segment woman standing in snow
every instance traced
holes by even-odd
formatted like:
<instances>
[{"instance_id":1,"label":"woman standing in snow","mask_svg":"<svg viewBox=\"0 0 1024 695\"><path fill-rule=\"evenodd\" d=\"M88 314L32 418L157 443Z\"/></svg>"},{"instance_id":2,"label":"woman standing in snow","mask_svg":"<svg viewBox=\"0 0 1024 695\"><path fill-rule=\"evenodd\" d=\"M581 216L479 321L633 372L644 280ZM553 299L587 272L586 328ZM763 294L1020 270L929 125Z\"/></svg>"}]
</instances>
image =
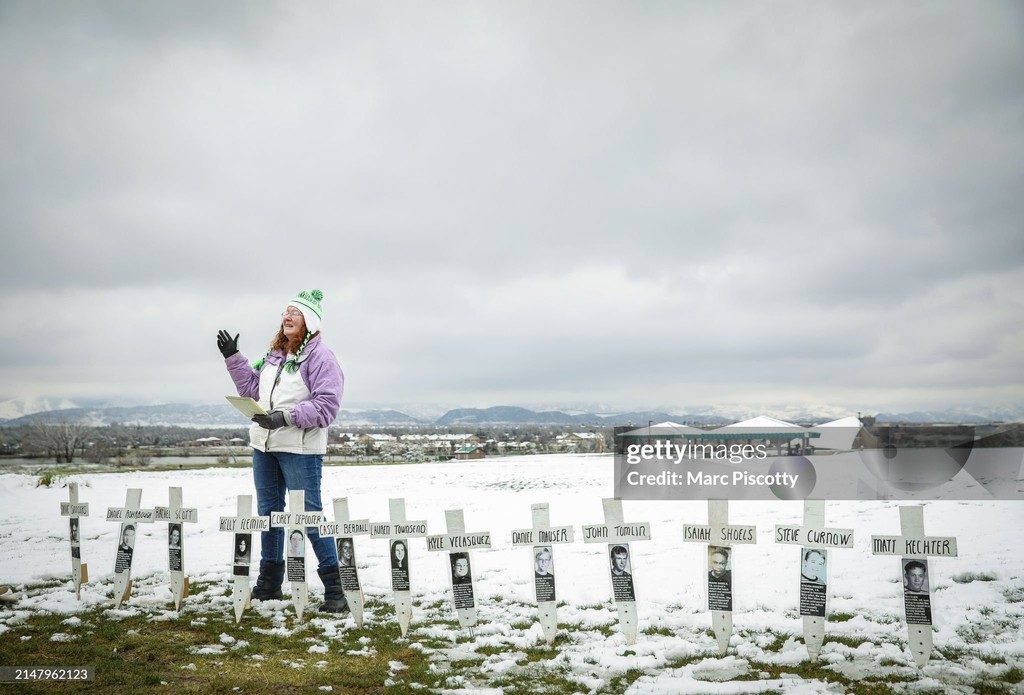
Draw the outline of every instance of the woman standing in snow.
<instances>
[{"instance_id":1,"label":"woman standing in snow","mask_svg":"<svg viewBox=\"0 0 1024 695\"><path fill-rule=\"evenodd\" d=\"M322 511L321 492L322 462L326 449L328 428L337 415L344 387L344 377L335 355L322 342L320 334L323 293L316 289L301 293L290 301L281 315L280 327L264 357L251 365L238 349L238 333L233 337L224 329L218 333L217 344L239 395L256 399L268 414L253 416L249 442L253 449L253 469L259 515L267 516L274 511L284 511L287 490L304 490L305 511ZM284 578L284 529L274 528L262 534L260 570L251 598L259 600L282 598L281 585ZM318 573L325 586L325 599L319 611L337 613L349 610L342 589L335 544L328 538L321 538L315 527L310 527L308 535L318 561Z\"/></svg>"}]
</instances>

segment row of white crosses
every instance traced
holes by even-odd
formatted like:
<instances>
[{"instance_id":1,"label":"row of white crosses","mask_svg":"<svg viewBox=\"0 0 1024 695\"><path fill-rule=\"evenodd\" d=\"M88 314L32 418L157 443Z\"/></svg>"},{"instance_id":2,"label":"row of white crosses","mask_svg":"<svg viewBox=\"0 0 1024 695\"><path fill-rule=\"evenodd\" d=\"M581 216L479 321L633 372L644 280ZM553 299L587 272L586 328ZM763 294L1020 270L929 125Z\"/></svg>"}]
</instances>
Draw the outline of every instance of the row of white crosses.
<instances>
[{"instance_id":1,"label":"row of white crosses","mask_svg":"<svg viewBox=\"0 0 1024 695\"><path fill-rule=\"evenodd\" d=\"M137 523L168 522L168 562L170 585L176 609L180 609L181 602L188 594L188 579L184 572L185 537L182 523L198 523L198 511L194 508L184 508L182 502L182 488L172 486L169 490L169 506L150 509L140 509L142 492L139 488L127 489L125 507L111 507L107 509L106 520L119 523L118 547L115 559L115 600L118 607L131 593L131 568L137 536ZM73 499L77 499L77 485L70 493ZM73 546L73 559L75 554Z\"/></svg>"},{"instance_id":2,"label":"row of white crosses","mask_svg":"<svg viewBox=\"0 0 1024 695\"><path fill-rule=\"evenodd\" d=\"M252 496L238 495L237 516L220 518L220 530L234 534L233 603L237 622L249 604L249 568L253 534L284 527L287 540L296 534L302 544L289 545L286 560L293 604L300 621L308 601L304 556L305 541L309 528L316 528L322 537L335 538L339 551L343 589L358 628L363 624L364 600L355 559L355 535L389 540L393 594L397 620L404 638L412 619L412 606L408 539L426 537L428 551L449 553L452 599L461 627L473 631L477 616L470 550L492 547L489 531L466 533L463 509L446 510L447 533L428 536L426 521L407 521L404 498L389 500L390 519L384 523L350 519L348 498L333 499L335 522L328 522L322 512L304 511L273 512L269 517L252 516ZM828 549L853 547L853 530L829 528L824 525L824 501L805 501L802 526L776 525L775 542L801 546L800 614L803 618L805 643L812 658L817 658L823 644L827 599ZM188 594L188 579L184 572L184 536L182 523L197 523L197 510L183 507L181 488L169 489L169 507L140 509L142 489L127 490L125 507L107 509L107 520L121 523L115 567L115 598L118 606L129 596L136 523L168 522L168 561L176 609ZM732 634L732 546L756 543L756 526L729 524L727 500L708 500L708 524L683 526L683 540L709 545L708 607L720 652L725 654ZM584 543L607 543L611 592L627 644L636 643L638 619L630 542L651 540L649 522L624 522L621 500L603 499L604 523L582 526ZM539 620L545 640L551 644L557 631L557 597L553 569L554 545L575 542L573 526L551 526L547 503L532 505L533 527L512 531L512 546L531 547ZM928 556L957 556L956 538L924 536L922 507L900 507L902 536L872 536L872 554L901 555L901 571L905 577L926 576ZM909 583L904 595L911 650L918 665L927 663L932 647L932 612L927 587ZM89 516L88 504L79 501L77 483L70 483L68 502L61 504L61 515L70 517L72 576L77 597L88 578L87 565L81 562L79 518ZM289 510L304 510L304 492L289 492Z\"/></svg>"}]
</instances>

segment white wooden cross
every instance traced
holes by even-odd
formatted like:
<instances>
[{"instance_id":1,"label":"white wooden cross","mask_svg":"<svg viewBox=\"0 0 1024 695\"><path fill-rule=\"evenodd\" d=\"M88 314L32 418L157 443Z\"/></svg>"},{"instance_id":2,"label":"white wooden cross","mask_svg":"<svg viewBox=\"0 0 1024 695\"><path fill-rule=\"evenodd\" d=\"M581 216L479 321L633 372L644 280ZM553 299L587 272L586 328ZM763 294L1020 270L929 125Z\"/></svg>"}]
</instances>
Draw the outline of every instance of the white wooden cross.
<instances>
[{"instance_id":1,"label":"white wooden cross","mask_svg":"<svg viewBox=\"0 0 1024 695\"><path fill-rule=\"evenodd\" d=\"M708 607L712 614L712 625L721 655L726 653L732 630L733 579L732 548L734 544L756 544L756 528L752 525L729 525L728 520L728 500L708 500L708 525L683 525L683 541L707 543L709 571L707 577Z\"/></svg>"},{"instance_id":2,"label":"white wooden cross","mask_svg":"<svg viewBox=\"0 0 1024 695\"><path fill-rule=\"evenodd\" d=\"M371 538L388 538L392 585L396 616L400 626L402 636L405 637L412 617L412 608L409 563L408 537L425 537L427 533L427 521L407 521L406 516L405 498L391 498L389 502L390 522L373 523L370 528Z\"/></svg>"},{"instance_id":3,"label":"white wooden cross","mask_svg":"<svg viewBox=\"0 0 1024 695\"><path fill-rule=\"evenodd\" d=\"M108 507L106 521L115 521L121 524L118 539L118 547L115 560L115 571L114 583L116 607L120 606L123 600L126 600L131 590L131 581L130 576L132 560L138 532L137 523L153 523L155 516L154 509L140 509L142 490L138 488L129 488L126 493L126 502L124 507L118 508Z\"/></svg>"},{"instance_id":4,"label":"white wooden cross","mask_svg":"<svg viewBox=\"0 0 1024 695\"><path fill-rule=\"evenodd\" d=\"M76 599L80 599L80 585L88 582L88 566L81 561L80 539L81 541L80 518L89 516L89 503L79 503L78 483L72 482L68 484L69 490L69 501L60 503L61 516L69 517L69 530L72 570L72 579L75 587Z\"/></svg>"},{"instance_id":5,"label":"white wooden cross","mask_svg":"<svg viewBox=\"0 0 1024 695\"><path fill-rule=\"evenodd\" d=\"M243 612L250 604L249 572L251 559L242 563L236 562L235 548L237 547L237 535L244 534L249 536L250 548L252 544L252 534L270 531L270 521L269 517L252 516L252 495L237 495L236 517L219 517L219 531L232 533L232 565L233 569L232 598L236 619L236 623L240 622ZM251 551L247 557L251 558Z\"/></svg>"},{"instance_id":6,"label":"white wooden cross","mask_svg":"<svg viewBox=\"0 0 1024 695\"><path fill-rule=\"evenodd\" d=\"M647 541L651 539L649 522L638 522L626 523L623 519L622 500L607 498L602 500L605 524L582 525L584 543L607 543L609 572L613 599L616 604L621 627L627 644L631 645L635 643L638 629L638 622L635 593L632 573L634 569L629 546L630 541Z\"/></svg>"},{"instance_id":7,"label":"white wooden cross","mask_svg":"<svg viewBox=\"0 0 1024 695\"><path fill-rule=\"evenodd\" d=\"M554 557L552 545L558 543L570 543L574 541L574 532L572 526L551 527L550 523L549 506L546 502L531 505L533 528L512 531L512 546L532 546L531 567L533 568L535 592L541 626L546 642L552 644L557 631L557 604Z\"/></svg>"},{"instance_id":8,"label":"white wooden cross","mask_svg":"<svg viewBox=\"0 0 1024 695\"><path fill-rule=\"evenodd\" d=\"M825 528L824 523L824 512L825 502L821 500L804 500L804 526L776 525L775 542L801 546L800 613L803 619L805 645L812 659L817 659L823 644L827 602L827 588L828 548L853 548L854 534L853 529Z\"/></svg>"},{"instance_id":9,"label":"white wooden cross","mask_svg":"<svg viewBox=\"0 0 1024 695\"><path fill-rule=\"evenodd\" d=\"M445 511L447 534L427 536L428 551L444 551L449 552L450 574L453 602L458 615L460 626L470 629L471 635L477 619L472 572L469 551L475 549L491 547L490 532L465 533L464 514L462 508Z\"/></svg>"},{"instance_id":10,"label":"white wooden cross","mask_svg":"<svg viewBox=\"0 0 1024 695\"><path fill-rule=\"evenodd\" d=\"M952 557L957 556L957 541L955 537L938 537L926 536L924 532L923 507L919 506L899 507L902 536L872 536L872 555L901 555L901 571L904 582L904 602L911 651L917 664L922 667L929 661L932 648L932 610L930 600L931 579L928 569L928 556Z\"/></svg>"},{"instance_id":11,"label":"white wooden cross","mask_svg":"<svg viewBox=\"0 0 1024 695\"><path fill-rule=\"evenodd\" d=\"M323 513L318 511L305 511L304 490L290 490L288 497L288 512L270 512L270 526L285 528L285 548L287 579L291 583L292 599L299 620L302 621L304 608L308 603L308 588L306 580L305 563L306 538L309 527L318 528L325 521Z\"/></svg>"},{"instance_id":12,"label":"white wooden cross","mask_svg":"<svg viewBox=\"0 0 1024 695\"><path fill-rule=\"evenodd\" d=\"M183 508L182 504L183 496L181 487L169 487L169 507L155 507L155 520L168 522L168 563L171 589L175 605L175 610L180 610L182 600L189 595L189 585L188 578L184 571L184 535L182 523L198 523L197 508Z\"/></svg>"},{"instance_id":13,"label":"white wooden cross","mask_svg":"<svg viewBox=\"0 0 1024 695\"><path fill-rule=\"evenodd\" d=\"M356 559L354 535L369 534L369 523L368 519L358 520L350 520L348 498L333 498L335 521L322 523L318 528L320 537L336 538L337 549L343 592L357 627L361 628L363 624L364 597L359 580Z\"/></svg>"}]
</instances>

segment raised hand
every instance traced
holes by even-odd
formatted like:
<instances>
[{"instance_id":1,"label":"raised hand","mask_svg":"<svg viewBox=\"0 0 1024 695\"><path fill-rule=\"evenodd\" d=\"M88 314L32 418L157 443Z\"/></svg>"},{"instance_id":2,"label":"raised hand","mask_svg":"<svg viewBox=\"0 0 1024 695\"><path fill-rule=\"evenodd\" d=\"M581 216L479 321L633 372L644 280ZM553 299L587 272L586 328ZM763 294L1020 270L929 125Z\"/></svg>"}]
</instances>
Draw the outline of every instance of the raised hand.
<instances>
[{"instance_id":1,"label":"raised hand","mask_svg":"<svg viewBox=\"0 0 1024 695\"><path fill-rule=\"evenodd\" d=\"M238 352L238 339L240 334L237 334L232 338L228 332L223 329L219 331L217 338L217 346L224 358L227 359Z\"/></svg>"}]
</instances>

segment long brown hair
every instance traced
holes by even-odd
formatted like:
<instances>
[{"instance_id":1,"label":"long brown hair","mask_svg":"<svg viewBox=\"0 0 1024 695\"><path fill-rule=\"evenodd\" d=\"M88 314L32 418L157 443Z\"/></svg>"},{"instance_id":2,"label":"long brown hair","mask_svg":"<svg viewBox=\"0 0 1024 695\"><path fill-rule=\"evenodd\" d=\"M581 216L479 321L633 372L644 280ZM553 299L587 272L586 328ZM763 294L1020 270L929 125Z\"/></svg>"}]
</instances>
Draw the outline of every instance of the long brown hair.
<instances>
[{"instance_id":1,"label":"long brown hair","mask_svg":"<svg viewBox=\"0 0 1024 695\"><path fill-rule=\"evenodd\" d=\"M319 331L310 335L307 330L305 335L297 335L290 339L284 334L282 326L273 339L269 347L270 351L280 350L285 355L290 354L297 355L299 350L307 339L307 335L309 340L319 334Z\"/></svg>"}]
</instances>

